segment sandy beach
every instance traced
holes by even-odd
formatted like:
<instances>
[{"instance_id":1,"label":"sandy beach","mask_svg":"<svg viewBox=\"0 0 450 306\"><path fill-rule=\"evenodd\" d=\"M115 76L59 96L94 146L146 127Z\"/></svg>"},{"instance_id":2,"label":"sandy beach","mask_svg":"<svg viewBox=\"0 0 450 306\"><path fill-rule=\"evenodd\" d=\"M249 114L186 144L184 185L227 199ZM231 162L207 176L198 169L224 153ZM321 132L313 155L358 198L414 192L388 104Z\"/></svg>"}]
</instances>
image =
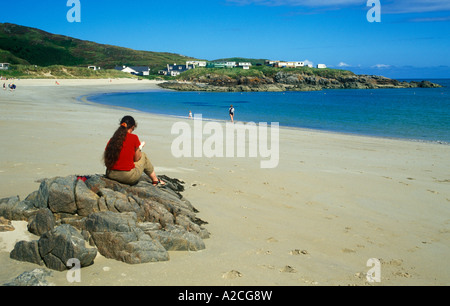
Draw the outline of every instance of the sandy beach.
<instances>
[{"instance_id":1,"label":"sandy beach","mask_svg":"<svg viewBox=\"0 0 450 306\"><path fill-rule=\"evenodd\" d=\"M68 286L106 285L181 286L277 286L360 285L392 286L403 285L450 285L450 272L448 257L450 249L450 146L446 145L284 128L280 128L280 158L278 168L261 170L259 158L174 158L170 150L175 136L170 133L174 123L188 120L93 104L76 98L94 93L158 89L156 81L115 80L60 80L57 86L54 80L17 80L15 92L0 90L0 158L0 198L18 195L23 199L39 187L38 179L69 175L105 173L101 153L124 115L131 114L139 123L136 133L147 145L144 149L156 167L156 172L183 180L186 184L184 195L199 211L198 217L208 222L205 226L212 235L205 241L206 249L199 252L170 252L170 262L130 265L97 255L94 265L81 269L81 283L68 283L65 272L55 272L48 280L55 285ZM0 285L8 282L23 272L32 270L40 266L11 260L8 256L16 241L37 239L28 233L25 222L13 222L16 231L0 233ZM366 277L368 271L367 260L375 258L381 262L381 283L368 283Z\"/></svg>"}]
</instances>

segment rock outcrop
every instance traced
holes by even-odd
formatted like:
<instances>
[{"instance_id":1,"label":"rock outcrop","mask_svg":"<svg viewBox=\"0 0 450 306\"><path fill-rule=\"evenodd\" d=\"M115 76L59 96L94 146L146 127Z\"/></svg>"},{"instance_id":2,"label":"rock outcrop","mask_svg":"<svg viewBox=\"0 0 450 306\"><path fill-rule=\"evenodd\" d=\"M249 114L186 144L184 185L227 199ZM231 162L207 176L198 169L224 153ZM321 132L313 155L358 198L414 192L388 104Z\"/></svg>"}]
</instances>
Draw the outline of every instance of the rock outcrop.
<instances>
[{"instance_id":1,"label":"rock outcrop","mask_svg":"<svg viewBox=\"0 0 450 306\"><path fill-rule=\"evenodd\" d=\"M33 287L52 286L53 284L48 281L47 282L47 278L52 276L53 274L50 270L42 269L38 268L31 271L25 272L20 275L10 282L3 284L3 286L24 287Z\"/></svg>"},{"instance_id":2,"label":"rock outcrop","mask_svg":"<svg viewBox=\"0 0 450 306\"><path fill-rule=\"evenodd\" d=\"M198 251L206 248L203 239L209 238L209 232L201 226L208 223L196 217L197 210L181 194L184 190L183 182L166 176L160 176L166 181L166 186L155 187L144 175L135 186L124 185L108 179L101 175L59 177L42 180L39 189L22 201L17 197L0 199L0 217L10 220L28 220L28 230L41 238L36 241L19 241L9 256L17 260L30 262L59 271L68 269L67 262L74 258L79 260L81 267L92 265L98 252L106 257L132 264L170 260L168 251Z\"/></svg>"},{"instance_id":3,"label":"rock outcrop","mask_svg":"<svg viewBox=\"0 0 450 306\"><path fill-rule=\"evenodd\" d=\"M427 81L415 82L417 81L403 82L381 76L369 75L333 74L322 76L289 71L279 71L271 77L264 76L254 77L241 76L231 77L226 75L208 74L199 77L187 79L183 82L172 81L159 84L161 88L183 91L204 91L227 92L248 92L253 91L264 92L295 91L314 91L326 89L369 89L392 88L432 88L441 87L440 85Z\"/></svg>"}]
</instances>

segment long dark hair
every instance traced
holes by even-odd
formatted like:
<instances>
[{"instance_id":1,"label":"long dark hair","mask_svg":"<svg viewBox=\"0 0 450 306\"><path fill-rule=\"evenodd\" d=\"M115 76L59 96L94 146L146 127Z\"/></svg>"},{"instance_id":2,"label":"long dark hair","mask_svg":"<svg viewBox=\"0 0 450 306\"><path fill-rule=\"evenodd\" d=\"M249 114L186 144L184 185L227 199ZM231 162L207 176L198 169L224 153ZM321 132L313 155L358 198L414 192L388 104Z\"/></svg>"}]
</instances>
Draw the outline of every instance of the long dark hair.
<instances>
[{"instance_id":1,"label":"long dark hair","mask_svg":"<svg viewBox=\"0 0 450 306\"><path fill-rule=\"evenodd\" d=\"M125 140L129 129L133 127L137 129L137 124L133 117L129 116L124 116L120 122L120 125L109 142L105 150L104 155L104 159L105 165L107 169L112 169L118 160Z\"/></svg>"}]
</instances>

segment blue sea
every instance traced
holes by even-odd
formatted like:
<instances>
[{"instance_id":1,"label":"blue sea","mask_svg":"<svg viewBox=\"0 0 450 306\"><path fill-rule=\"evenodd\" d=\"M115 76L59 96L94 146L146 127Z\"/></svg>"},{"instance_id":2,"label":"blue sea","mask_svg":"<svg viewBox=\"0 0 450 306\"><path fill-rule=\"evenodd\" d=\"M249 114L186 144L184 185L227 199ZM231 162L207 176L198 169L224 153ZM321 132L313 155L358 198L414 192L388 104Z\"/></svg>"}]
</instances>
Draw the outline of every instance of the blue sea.
<instances>
[{"instance_id":1,"label":"blue sea","mask_svg":"<svg viewBox=\"0 0 450 306\"><path fill-rule=\"evenodd\" d=\"M403 139L450 144L450 79L430 80L445 87L439 88L386 89L367 90L345 89L308 92L251 92L240 93L180 92L161 90L142 92L108 93L91 96L87 99L93 102L107 105L123 107L156 114L187 117L190 110L194 115L202 114L203 118L222 120L229 120L228 111L231 104L235 109L235 120L246 122L279 122L280 126L303 128L334 132Z\"/></svg>"}]
</instances>

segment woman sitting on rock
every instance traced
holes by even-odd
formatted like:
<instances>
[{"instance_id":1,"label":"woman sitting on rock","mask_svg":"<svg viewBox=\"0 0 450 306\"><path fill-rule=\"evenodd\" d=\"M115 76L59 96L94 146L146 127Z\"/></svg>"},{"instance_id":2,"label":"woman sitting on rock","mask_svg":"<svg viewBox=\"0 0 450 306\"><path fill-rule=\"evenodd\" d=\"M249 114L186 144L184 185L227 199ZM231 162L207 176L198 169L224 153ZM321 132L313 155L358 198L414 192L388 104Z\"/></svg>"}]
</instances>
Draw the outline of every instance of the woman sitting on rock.
<instances>
[{"instance_id":1,"label":"woman sitting on rock","mask_svg":"<svg viewBox=\"0 0 450 306\"><path fill-rule=\"evenodd\" d=\"M137 183L141 177L143 173L146 173L151 179L154 186L157 186L158 184L165 185L165 183L158 179L154 171L154 167L148 158L146 154L141 151L146 142L141 143L137 135L133 134L133 131L137 128L137 124L133 117L129 116L125 116L121 121L119 127L110 140L107 145L104 154L104 160L106 168L106 176L110 179L117 181L124 184L133 185Z\"/></svg>"}]
</instances>

